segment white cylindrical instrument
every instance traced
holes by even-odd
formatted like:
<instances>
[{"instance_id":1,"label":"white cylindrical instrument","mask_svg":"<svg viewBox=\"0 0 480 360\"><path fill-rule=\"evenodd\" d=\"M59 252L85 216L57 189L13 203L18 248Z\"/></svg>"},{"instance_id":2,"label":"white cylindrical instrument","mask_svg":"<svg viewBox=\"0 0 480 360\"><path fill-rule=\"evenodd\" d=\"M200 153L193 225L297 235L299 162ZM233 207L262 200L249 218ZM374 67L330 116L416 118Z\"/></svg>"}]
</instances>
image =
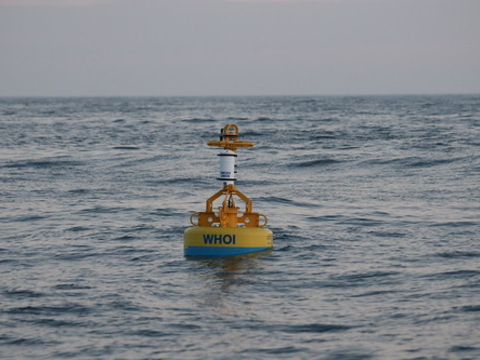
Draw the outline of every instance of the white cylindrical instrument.
<instances>
[{"instance_id":1,"label":"white cylindrical instrument","mask_svg":"<svg viewBox=\"0 0 480 360\"><path fill-rule=\"evenodd\" d=\"M235 159L238 155L236 153L230 150L224 150L217 155L220 157L219 162L219 177L216 179L224 182L228 185L233 184L237 180L235 176Z\"/></svg>"}]
</instances>

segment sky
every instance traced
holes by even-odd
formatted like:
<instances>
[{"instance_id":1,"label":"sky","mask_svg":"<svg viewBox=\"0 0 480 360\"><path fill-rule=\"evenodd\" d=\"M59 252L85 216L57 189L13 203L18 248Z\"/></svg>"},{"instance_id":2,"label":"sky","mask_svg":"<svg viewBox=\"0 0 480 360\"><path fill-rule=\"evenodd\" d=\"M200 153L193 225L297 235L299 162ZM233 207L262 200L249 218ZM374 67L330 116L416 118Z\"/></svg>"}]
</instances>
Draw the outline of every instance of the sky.
<instances>
[{"instance_id":1,"label":"sky","mask_svg":"<svg viewBox=\"0 0 480 360\"><path fill-rule=\"evenodd\" d=\"M0 0L0 96L190 96L301 95L455 94L460 93L480 94L480 0Z\"/></svg>"}]
</instances>

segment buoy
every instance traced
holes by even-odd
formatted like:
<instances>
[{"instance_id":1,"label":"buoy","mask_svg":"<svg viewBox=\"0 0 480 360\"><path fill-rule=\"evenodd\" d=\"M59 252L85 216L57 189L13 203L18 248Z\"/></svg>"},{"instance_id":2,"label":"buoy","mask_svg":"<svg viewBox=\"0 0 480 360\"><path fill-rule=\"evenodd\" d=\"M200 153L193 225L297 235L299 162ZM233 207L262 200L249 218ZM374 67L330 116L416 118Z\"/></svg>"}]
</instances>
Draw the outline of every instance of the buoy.
<instances>
[{"instance_id":1,"label":"buoy","mask_svg":"<svg viewBox=\"0 0 480 360\"><path fill-rule=\"evenodd\" d=\"M202 212L197 212L191 215L190 221L193 226L186 229L184 233L184 256L189 257L220 257L244 255L266 251L273 247L273 234L271 230L265 227L268 221L266 216L252 211L254 205L250 199L235 187L236 175L236 167L235 163L237 149L243 147L251 147L255 145L251 142L238 141L239 133L238 125L228 123L221 131L220 141L208 141L207 146L223 148L219 154L219 177L216 179L223 182L223 188L206 200L206 209ZM242 212L236 205L236 197L245 203L245 207ZM216 212L214 209L214 201L224 197Z\"/></svg>"}]
</instances>

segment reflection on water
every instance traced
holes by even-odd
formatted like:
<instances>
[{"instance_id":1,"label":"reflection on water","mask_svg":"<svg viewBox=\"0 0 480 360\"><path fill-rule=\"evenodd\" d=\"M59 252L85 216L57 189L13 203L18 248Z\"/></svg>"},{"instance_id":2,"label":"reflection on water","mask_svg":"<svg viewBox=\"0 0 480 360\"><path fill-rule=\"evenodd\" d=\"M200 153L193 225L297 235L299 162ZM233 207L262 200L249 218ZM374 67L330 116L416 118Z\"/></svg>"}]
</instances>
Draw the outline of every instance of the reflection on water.
<instances>
[{"instance_id":1,"label":"reflection on water","mask_svg":"<svg viewBox=\"0 0 480 360\"><path fill-rule=\"evenodd\" d=\"M264 263L260 259L271 252L270 250L260 253L226 258L214 259L190 259L194 268L192 274L196 277L195 282L203 282L202 290L197 299L196 306L206 308L226 314L232 315L249 311L251 307L247 298L249 291L248 286L254 284L258 275L259 269Z\"/></svg>"}]
</instances>

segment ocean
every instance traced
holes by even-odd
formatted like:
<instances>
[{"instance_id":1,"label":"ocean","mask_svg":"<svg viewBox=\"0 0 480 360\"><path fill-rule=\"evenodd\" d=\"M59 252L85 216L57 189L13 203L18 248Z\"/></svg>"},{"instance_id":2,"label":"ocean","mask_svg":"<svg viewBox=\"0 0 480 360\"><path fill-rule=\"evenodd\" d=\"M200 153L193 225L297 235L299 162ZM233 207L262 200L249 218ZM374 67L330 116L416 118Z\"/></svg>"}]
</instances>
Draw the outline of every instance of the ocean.
<instances>
[{"instance_id":1,"label":"ocean","mask_svg":"<svg viewBox=\"0 0 480 360\"><path fill-rule=\"evenodd\" d=\"M480 359L480 95L244 97L34 98L0 98L0 359L26 359L316 359L333 360L386 359ZM186 259L183 255L183 234L192 213L204 210L206 199L219 190L217 149L209 148L205 142L218 139L220 129L229 122L239 125L242 140L255 142L255 148L238 149L238 188L254 201L254 210L267 215L274 238L274 250L251 257L216 259Z\"/></svg>"}]
</instances>

